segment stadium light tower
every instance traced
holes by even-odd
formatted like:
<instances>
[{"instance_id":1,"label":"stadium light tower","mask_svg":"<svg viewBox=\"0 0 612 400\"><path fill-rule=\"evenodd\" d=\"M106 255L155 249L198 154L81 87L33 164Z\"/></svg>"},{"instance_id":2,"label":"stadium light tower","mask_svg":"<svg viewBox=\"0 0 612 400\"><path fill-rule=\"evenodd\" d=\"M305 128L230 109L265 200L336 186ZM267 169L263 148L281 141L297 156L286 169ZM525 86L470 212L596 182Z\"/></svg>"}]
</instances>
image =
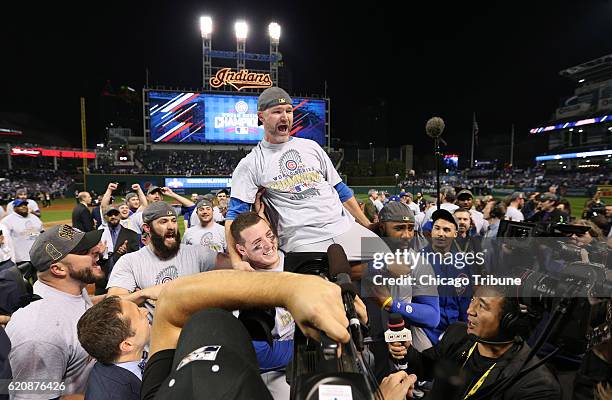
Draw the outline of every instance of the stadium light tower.
<instances>
[{"instance_id":1,"label":"stadium light tower","mask_svg":"<svg viewBox=\"0 0 612 400\"><path fill-rule=\"evenodd\" d=\"M246 49L245 49L248 32L248 24L244 21L241 20L236 22L234 27L236 36L237 44L237 68L239 71L245 69L245 57Z\"/></svg>"},{"instance_id":2,"label":"stadium light tower","mask_svg":"<svg viewBox=\"0 0 612 400\"><path fill-rule=\"evenodd\" d=\"M275 22L271 22L268 27L268 30L270 38L270 73L271 79L274 85L278 87L278 67L280 55L278 49L280 36L281 32L281 28L279 24Z\"/></svg>"},{"instance_id":3,"label":"stadium light tower","mask_svg":"<svg viewBox=\"0 0 612 400\"><path fill-rule=\"evenodd\" d=\"M211 56L212 46L211 42L212 28L212 18L209 16L201 16L200 19L200 28L202 40L203 50L203 90L210 90L210 79L212 75L212 67Z\"/></svg>"}]
</instances>

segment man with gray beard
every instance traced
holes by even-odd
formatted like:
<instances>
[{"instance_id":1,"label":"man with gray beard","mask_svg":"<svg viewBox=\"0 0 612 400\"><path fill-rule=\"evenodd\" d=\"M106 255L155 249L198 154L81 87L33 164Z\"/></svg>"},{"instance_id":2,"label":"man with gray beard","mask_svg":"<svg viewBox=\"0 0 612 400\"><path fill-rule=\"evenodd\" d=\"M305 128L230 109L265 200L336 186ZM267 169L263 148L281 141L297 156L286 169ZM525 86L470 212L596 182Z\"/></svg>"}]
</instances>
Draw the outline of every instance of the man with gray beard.
<instances>
[{"instance_id":1,"label":"man with gray beard","mask_svg":"<svg viewBox=\"0 0 612 400\"><path fill-rule=\"evenodd\" d=\"M145 289L171 281L179 277L207 271L217 268L230 268L229 261L225 255L215 252L204 246L181 246L181 239L177 222L177 214L173 207L161 201L148 205L143 212L143 230L150 235L151 241L138 251L123 255L114 266L107 285L108 295L126 296L139 289ZM145 305L152 315L154 309L154 305L147 302Z\"/></svg>"}]
</instances>

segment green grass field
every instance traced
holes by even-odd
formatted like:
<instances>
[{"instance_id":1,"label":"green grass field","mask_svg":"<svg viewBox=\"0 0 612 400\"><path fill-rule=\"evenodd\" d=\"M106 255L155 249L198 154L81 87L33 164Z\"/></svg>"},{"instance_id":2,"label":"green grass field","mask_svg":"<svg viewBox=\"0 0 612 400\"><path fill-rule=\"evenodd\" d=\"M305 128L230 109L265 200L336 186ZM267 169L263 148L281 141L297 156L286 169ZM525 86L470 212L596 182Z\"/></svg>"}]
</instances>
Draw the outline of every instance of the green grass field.
<instances>
[{"instance_id":1,"label":"green grass field","mask_svg":"<svg viewBox=\"0 0 612 400\"><path fill-rule=\"evenodd\" d=\"M63 199L54 201L52 207L49 209L43 208L41 211L41 216L44 223L52 223L62 221L66 221L71 219L71 208L75 204L73 199ZM580 218L584 206L588 198L584 197L567 197L571 205L572 212L572 216L576 218ZM183 218L182 215L179 219L179 227L182 235L184 232L184 227ZM364 201L368 198L367 194L355 196L359 200Z\"/></svg>"}]
</instances>

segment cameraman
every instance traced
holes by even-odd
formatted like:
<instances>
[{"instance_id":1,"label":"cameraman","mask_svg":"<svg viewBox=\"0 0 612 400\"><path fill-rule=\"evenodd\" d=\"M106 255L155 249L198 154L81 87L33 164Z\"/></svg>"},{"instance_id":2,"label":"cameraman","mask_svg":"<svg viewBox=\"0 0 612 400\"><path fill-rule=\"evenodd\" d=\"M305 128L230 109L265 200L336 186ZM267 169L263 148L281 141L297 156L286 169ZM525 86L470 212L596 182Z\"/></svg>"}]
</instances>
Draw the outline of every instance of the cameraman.
<instances>
[{"instance_id":1,"label":"cameraman","mask_svg":"<svg viewBox=\"0 0 612 400\"><path fill-rule=\"evenodd\" d=\"M457 323L449 326L440 342L433 347L422 352L415 350L408 341L400 345L394 343L390 345L390 350L394 357L399 359L406 357L410 371L416 373L419 379L431 379L436 365L441 362L448 363L461 370L464 379L459 383L446 382L442 379L436 379L429 398L464 399L477 399L532 400L561 399L561 392L558 384L551 372L544 366L540 366L506 385L501 391L493 392L494 388L501 386L501 381L518 373L530 350L529 346L521 340L515 340L515 336L526 337L531 324L516 298L505 296L503 287L490 287L480 286L470 302L467 324ZM446 383L450 383L455 389L453 395L440 389ZM537 363L538 359L534 357L525 367L530 367Z\"/></svg>"},{"instance_id":2,"label":"cameraman","mask_svg":"<svg viewBox=\"0 0 612 400\"><path fill-rule=\"evenodd\" d=\"M585 250L583 257L580 261L588 263L596 263L606 265L608 251L604 240L604 236L601 230L591 221L581 219L573 222L572 225L585 226L590 228L586 233L573 233L569 236L573 244L581 249Z\"/></svg>"},{"instance_id":3,"label":"cameraman","mask_svg":"<svg viewBox=\"0 0 612 400\"><path fill-rule=\"evenodd\" d=\"M558 199L557 196L548 192L541 195L539 199L539 203L536 209L536 213L525 220L528 222L532 222L545 224L548 223L565 223L569 220L569 216L564 212L556 208Z\"/></svg>"}]
</instances>

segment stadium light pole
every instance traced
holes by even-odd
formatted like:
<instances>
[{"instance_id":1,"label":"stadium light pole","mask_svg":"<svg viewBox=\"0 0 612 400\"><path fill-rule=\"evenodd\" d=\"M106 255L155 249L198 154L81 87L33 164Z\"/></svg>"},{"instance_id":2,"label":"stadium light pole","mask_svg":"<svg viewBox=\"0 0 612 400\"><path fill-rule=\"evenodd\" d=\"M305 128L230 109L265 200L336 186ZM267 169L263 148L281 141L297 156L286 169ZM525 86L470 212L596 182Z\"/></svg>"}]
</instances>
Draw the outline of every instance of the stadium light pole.
<instances>
[{"instance_id":1,"label":"stadium light pole","mask_svg":"<svg viewBox=\"0 0 612 400\"><path fill-rule=\"evenodd\" d=\"M237 68L239 71L245 69L245 58L246 48L245 50L247 35L248 37L248 24L244 21L241 20L236 22L234 27L237 43Z\"/></svg>"},{"instance_id":2,"label":"stadium light pole","mask_svg":"<svg viewBox=\"0 0 612 400\"><path fill-rule=\"evenodd\" d=\"M279 24L275 22L271 22L268 27L268 31L270 39L270 71L271 79L274 85L278 86L278 67L280 56L280 54L278 50L281 31L281 28Z\"/></svg>"},{"instance_id":3,"label":"stadium light pole","mask_svg":"<svg viewBox=\"0 0 612 400\"><path fill-rule=\"evenodd\" d=\"M212 23L212 18L209 16L201 16L200 19L200 30L202 39L203 55L203 90L210 90L210 79L212 75L212 70L211 53L212 49L211 38L213 26Z\"/></svg>"}]
</instances>

